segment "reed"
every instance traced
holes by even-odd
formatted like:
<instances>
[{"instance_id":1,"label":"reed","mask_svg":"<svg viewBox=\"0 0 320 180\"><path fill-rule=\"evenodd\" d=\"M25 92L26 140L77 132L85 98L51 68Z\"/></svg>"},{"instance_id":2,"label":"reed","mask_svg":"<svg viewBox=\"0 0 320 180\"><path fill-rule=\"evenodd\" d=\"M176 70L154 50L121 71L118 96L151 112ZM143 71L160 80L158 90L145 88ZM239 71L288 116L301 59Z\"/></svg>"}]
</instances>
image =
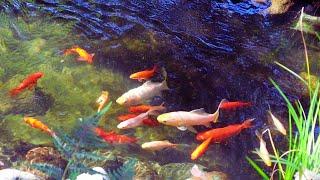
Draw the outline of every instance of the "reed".
<instances>
[{"instance_id":1,"label":"reed","mask_svg":"<svg viewBox=\"0 0 320 180\"><path fill-rule=\"evenodd\" d=\"M273 149L273 155L270 156L274 165L272 171L269 177L262 167L259 167L254 161L247 157L249 163L258 173L263 179L273 179L278 172L279 176L279 179L290 180L295 179L300 179L303 177L306 179L314 179L319 176L320 172L320 138L316 134L316 128L320 123L320 106L319 89L320 85L318 81L315 89L312 85L310 79L310 69L307 48L302 28L302 21L304 13L302 8L300 19L300 30L304 46L306 64L307 80L304 79L296 73L278 62L275 63L299 79L308 87L310 100L308 108L304 108L299 101L291 103L286 95L277 84L274 80L270 79L271 82L282 96L287 105L289 115L288 116L289 122L288 145L288 150L279 155L279 149L277 149L272 139L272 135L270 131L268 131L269 136Z\"/></svg>"}]
</instances>

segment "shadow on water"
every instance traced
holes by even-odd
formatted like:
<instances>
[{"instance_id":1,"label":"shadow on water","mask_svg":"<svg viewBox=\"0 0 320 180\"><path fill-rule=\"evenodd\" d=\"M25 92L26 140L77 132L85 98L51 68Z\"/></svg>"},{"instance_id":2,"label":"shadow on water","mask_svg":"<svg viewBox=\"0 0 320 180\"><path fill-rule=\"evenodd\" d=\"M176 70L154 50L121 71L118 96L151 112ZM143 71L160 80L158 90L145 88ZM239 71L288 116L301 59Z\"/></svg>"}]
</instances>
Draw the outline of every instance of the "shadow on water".
<instances>
[{"instance_id":1,"label":"shadow on water","mask_svg":"<svg viewBox=\"0 0 320 180\"><path fill-rule=\"evenodd\" d=\"M84 33L88 38L98 40L88 48L96 52L95 66L108 67L119 70L126 75L142 69L151 67L155 64L165 67L168 72L168 83L171 90L165 93L164 98L169 111L176 110L190 110L203 107L209 112L213 112L221 99L251 101L255 105L251 108L241 111L223 113L220 122L213 127L223 126L227 124L238 123L248 118L256 118L254 129L247 130L224 144L214 145L200 163L208 167L222 170L239 179L247 177L254 178L252 170L244 160L245 155L258 145L254 133L255 129L260 129L267 124L266 110L269 104L276 114L286 117L286 109L283 100L268 80L269 76L279 82L292 99L298 99L302 97L303 90L296 80L274 64L275 59L298 71L303 69L303 54L301 47L299 34L289 29L291 20L286 18L274 20L259 14L267 8L268 4L254 4L249 1L186 1L182 0L140 1L131 0L126 2L118 1L97 0L93 2L80 0L69 2L54 0L37 0L33 3L21 3L16 0L0 3L0 8L5 11L28 16L36 16L42 13L57 18L75 22L75 34ZM175 159L165 158L165 154L149 157L163 163L189 161L189 154L177 154ZM192 133L182 132L178 140L185 143L194 142ZM176 142L178 137L172 137ZM293 82L298 85L292 87ZM204 127L197 127L200 131Z\"/></svg>"}]
</instances>

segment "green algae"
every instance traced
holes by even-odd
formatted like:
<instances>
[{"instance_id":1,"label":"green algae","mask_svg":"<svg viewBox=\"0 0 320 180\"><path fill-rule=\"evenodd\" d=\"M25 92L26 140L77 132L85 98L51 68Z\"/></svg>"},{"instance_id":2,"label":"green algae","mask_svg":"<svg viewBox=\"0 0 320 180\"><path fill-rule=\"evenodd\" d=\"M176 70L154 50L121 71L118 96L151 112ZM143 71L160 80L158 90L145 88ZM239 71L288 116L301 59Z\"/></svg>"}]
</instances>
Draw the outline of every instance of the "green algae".
<instances>
[{"instance_id":1,"label":"green algae","mask_svg":"<svg viewBox=\"0 0 320 180\"><path fill-rule=\"evenodd\" d=\"M62 53L64 49L76 44L81 44L82 41L79 36L72 35L72 24L68 24L46 19L42 20L33 20L27 23L20 18L15 19L11 19L4 14L0 14L0 62L0 78L3 83L0 88L0 112L3 122L0 127L0 129L5 129L11 132L11 139L16 141L20 140L35 144L45 144L50 142L50 138L41 131L32 128L25 124L22 119L25 113L16 113L15 107L20 106L24 107L31 106L35 101L34 91L26 90L17 97L12 99L9 95L9 90L15 87L29 74L40 71L46 75L38 81L38 88L53 98L53 104L44 115L36 114L39 119L50 127L54 128L61 127L65 129L71 129L77 118L88 116L96 111L95 100L99 97L102 90L107 90L114 95L113 100L120 93L124 83L124 79L118 74L109 69L98 69L83 62L76 62L74 56L63 56ZM18 30L21 35L26 36L26 39L15 36L13 32ZM14 23L17 28L12 30L10 23ZM112 109L110 114L114 113Z\"/></svg>"}]
</instances>

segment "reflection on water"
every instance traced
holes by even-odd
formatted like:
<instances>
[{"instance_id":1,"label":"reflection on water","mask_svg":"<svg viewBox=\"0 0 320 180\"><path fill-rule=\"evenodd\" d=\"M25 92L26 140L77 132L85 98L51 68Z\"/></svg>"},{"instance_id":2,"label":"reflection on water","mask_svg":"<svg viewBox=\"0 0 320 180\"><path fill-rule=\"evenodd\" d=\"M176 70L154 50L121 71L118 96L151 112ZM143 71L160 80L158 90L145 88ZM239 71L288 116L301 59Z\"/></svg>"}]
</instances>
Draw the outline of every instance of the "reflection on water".
<instances>
[{"instance_id":1,"label":"reflection on water","mask_svg":"<svg viewBox=\"0 0 320 180\"><path fill-rule=\"evenodd\" d=\"M222 98L226 98L230 100L243 100L253 102L254 106L245 110L222 114L221 121L214 127L219 127L227 124L238 123L248 118L256 117L255 127L242 133L225 144L214 145L199 162L210 169L221 170L228 173L233 177L246 178L251 176L252 171L243 158L257 145L254 130L261 127L267 123L265 111L269 105L285 118L284 104L276 91L268 81L268 77L272 77L284 85L295 80L273 64L273 60L278 60L301 72L303 65L303 52L295 51L301 47L293 43L300 40L295 33L287 27L289 20L280 25L272 20L258 14L267 8L268 4L255 4L250 1L197 1L193 2L185 1L129 1L125 2L117 1L80 1L64 2L56 0L40 0L33 3L22 3L16 0L0 3L0 8L8 14L19 14L27 20L27 16L37 16L44 14L62 21L75 23L75 29L70 33L75 37L66 37L58 32L50 34L36 36L37 32L28 32L34 34L24 34L30 39L20 40L27 47L35 47L27 52L34 53L43 42L44 49L48 48L43 58L49 57L55 59L50 62L45 62L41 67L54 75L51 82L39 84L44 88L36 91L49 103L43 103L41 98L32 97L46 112L46 119L73 119L93 113L91 103L103 88L108 89L114 100L120 94L137 85L127 81L128 75L139 70L151 67L155 64L165 67L168 72L168 82L170 89L163 97L169 111L178 110L189 110L204 107L207 112L213 112ZM180 132L169 127L155 129L140 128L129 132L139 137L149 134L148 140L166 138L175 142L181 142L195 146L194 135L188 132ZM96 53L95 57L94 68L73 63L61 64L59 51L73 44L80 44L91 51ZM155 161L165 164L172 162L190 162L189 158L190 152L171 151L167 152L161 152L156 155L141 155L140 150L131 149L128 154L132 153L141 158ZM14 115L33 112L27 106L14 107L12 112L2 113L2 117L8 115L17 122L19 118ZM285 90L294 98L301 98L300 86L292 88L285 85ZM62 88L63 84L49 84L53 81L70 82L78 82ZM116 126L116 122L105 120L108 128ZM114 117L122 109L117 106L110 116ZM15 71L5 77L11 77L22 71ZM88 39L79 40L83 33ZM45 93L57 95L55 97L44 95ZM58 38L50 41L49 35ZM292 54L296 55L294 59L287 56ZM65 88L66 92L58 92ZM49 124L56 124L48 120ZM195 127L199 130L204 127ZM108 77L107 83L103 83ZM98 85L94 90L90 89ZM2 78L4 84L6 79ZM66 126L71 125L65 122Z\"/></svg>"}]
</instances>

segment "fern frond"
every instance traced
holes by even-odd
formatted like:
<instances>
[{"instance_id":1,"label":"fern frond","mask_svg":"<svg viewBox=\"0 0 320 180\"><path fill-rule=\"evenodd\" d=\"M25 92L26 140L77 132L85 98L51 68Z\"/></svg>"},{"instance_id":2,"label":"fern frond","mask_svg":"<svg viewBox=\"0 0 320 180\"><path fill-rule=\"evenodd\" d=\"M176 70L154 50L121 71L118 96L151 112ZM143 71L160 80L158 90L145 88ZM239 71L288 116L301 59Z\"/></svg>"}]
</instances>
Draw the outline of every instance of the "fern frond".
<instances>
[{"instance_id":1,"label":"fern frond","mask_svg":"<svg viewBox=\"0 0 320 180\"><path fill-rule=\"evenodd\" d=\"M107 172L109 176L110 179L112 180L133 179L133 178L135 174L135 165L137 161L136 159L131 159L126 162L120 167L114 170L108 170Z\"/></svg>"},{"instance_id":2,"label":"fern frond","mask_svg":"<svg viewBox=\"0 0 320 180\"><path fill-rule=\"evenodd\" d=\"M60 168L53 165L42 163L33 163L35 164L31 164L31 168L32 167L44 173L50 177L56 179L56 180L60 180L62 178L63 170Z\"/></svg>"},{"instance_id":3,"label":"fern frond","mask_svg":"<svg viewBox=\"0 0 320 180\"><path fill-rule=\"evenodd\" d=\"M80 160L84 160L99 161L106 160L106 157L100 155L96 153L88 152L87 152L83 150L79 152L77 152L73 154L76 159Z\"/></svg>"}]
</instances>

